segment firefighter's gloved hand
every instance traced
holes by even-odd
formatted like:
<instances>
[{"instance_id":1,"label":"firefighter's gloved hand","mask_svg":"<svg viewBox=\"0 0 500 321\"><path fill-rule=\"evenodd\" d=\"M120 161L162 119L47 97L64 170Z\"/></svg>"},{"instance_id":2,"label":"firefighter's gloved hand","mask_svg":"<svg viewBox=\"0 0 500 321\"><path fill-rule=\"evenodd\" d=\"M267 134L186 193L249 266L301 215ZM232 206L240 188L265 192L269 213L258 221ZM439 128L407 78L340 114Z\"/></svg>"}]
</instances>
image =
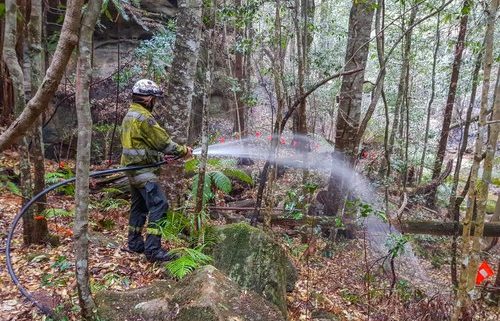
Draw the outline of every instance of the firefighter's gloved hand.
<instances>
[{"instance_id":1,"label":"firefighter's gloved hand","mask_svg":"<svg viewBox=\"0 0 500 321\"><path fill-rule=\"evenodd\" d=\"M165 154L164 159L167 163L168 164L170 164L176 162L178 159L179 158L173 155L166 155Z\"/></svg>"},{"instance_id":2,"label":"firefighter's gloved hand","mask_svg":"<svg viewBox=\"0 0 500 321\"><path fill-rule=\"evenodd\" d=\"M187 151L183 158L185 159L189 159L192 158L192 149L191 147L187 147Z\"/></svg>"}]
</instances>

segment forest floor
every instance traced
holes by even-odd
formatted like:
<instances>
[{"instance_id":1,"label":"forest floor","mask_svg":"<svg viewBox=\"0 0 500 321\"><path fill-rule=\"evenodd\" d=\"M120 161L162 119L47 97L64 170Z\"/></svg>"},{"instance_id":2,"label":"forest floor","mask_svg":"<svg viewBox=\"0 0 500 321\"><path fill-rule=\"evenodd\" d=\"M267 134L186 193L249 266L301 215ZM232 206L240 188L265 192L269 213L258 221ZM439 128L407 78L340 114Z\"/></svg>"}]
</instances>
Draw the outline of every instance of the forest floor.
<instances>
[{"instance_id":1,"label":"forest floor","mask_svg":"<svg viewBox=\"0 0 500 321\"><path fill-rule=\"evenodd\" d=\"M451 299L451 284L449 276L449 243L445 238L426 236L411 237L408 252L395 260L395 271L396 279L391 291L392 275L389 261L382 252L377 251L362 226L357 230L353 238L338 240L325 252L326 241L318 237L309 237L277 226L273 230L276 239L287 251L299 270L299 279L293 292L289 294L288 299L291 321L308 320L330 313L342 320L445 320L453 303ZM13 244L13 264L22 284L41 302L58 311L65 311L68 320L78 320L78 303L73 269L74 263L70 215L56 216L48 220L50 231L60 237L61 245L56 247L44 246L23 247L19 230ZM169 277L162 266L148 263L143 256L121 251L126 242L127 220L127 207L119 202L101 207L95 205L90 214L93 245L89 247L90 261L91 285L93 291L108 289L119 291L146 286L156 279L164 279ZM0 293L0 320L48 320L22 298L5 269L5 243L8 226L19 209L22 199L4 187L0 193ZM483 300L476 301L474 320L498 320L499 310ZM53 208L64 209L69 213L74 207L72 197L50 192L47 203ZM296 173L287 173L278 183L282 192L276 198L285 198L284 191L298 186L300 179ZM13 168L18 158L17 153L4 153L0 158L0 167ZM500 249L497 245L489 254L492 262L497 262L500 257ZM55 172L58 167L58 163L47 161L46 172ZM409 214L412 218L421 214L416 207Z\"/></svg>"}]
</instances>

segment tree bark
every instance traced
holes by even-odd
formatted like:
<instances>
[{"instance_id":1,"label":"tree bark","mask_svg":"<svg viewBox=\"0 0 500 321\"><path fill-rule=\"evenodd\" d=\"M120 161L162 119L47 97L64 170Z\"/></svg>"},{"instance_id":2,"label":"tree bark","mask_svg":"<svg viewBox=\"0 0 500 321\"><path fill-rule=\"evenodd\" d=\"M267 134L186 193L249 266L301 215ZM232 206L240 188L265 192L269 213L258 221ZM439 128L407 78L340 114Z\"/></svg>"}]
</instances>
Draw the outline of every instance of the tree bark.
<instances>
[{"instance_id":1,"label":"tree bark","mask_svg":"<svg viewBox=\"0 0 500 321\"><path fill-rule=\"evenodd\" d=\"M76 209L74 226L76 271L76 276L80 306L83 319L88 320L92 319L95 306L91 293L89 280L88 259L88 245L89 241L88 232L89 181L90 152L92 135L92 120L90 110L90 98L89 91L92 72L91 51L92 53L92 41L96 22L99 16L102 4L102 0L95 0L88 3L87 10L83 18L78 46L78 58L76 84L75 103L77 112L78 128L78 133L76 173L76 190L75 195Z\"/></svg>"},{"instance_id":2,"label":"tree bark","mask_svg":"<svg viewBox=\"0 0 500 321\"><path fill-rule=\"evenodd\" d=\"M202 12L203 4L201 0L180 0L178 3L177 32L174 51L174 56L170 73L170 77L167 88L165 109L160 112L166 129L176 142L186 143L188 138L192 100L196 69L200 46L202 23Z\"/></svg>"},{"instance_id":3,"label":"tree bark","mask_svg":"<svg viewBox=\"0 0 500 321\"><path fill-rule=\"evenodd\" d=\"M483 80L481 96L481 105L478 132L476 139L474 158L470 176L470 187L468 195L468 205L463 223L464 226L462 236L463 241L460 279L456 302L453 310L452 321L458 321L466 312L470 306L471 302L470 294L474 289L474 282L479 260L479 241L483 234L484 224L484 210L489 183L491 179L491 165L494 154L488 146L484 166L483 177L478 180L478 172L483 150L483 142L487 128L486 123L486 117L488 106L488 95L490 87L490 79L493 60L493 46L496 14L500 0L492 0L486 11L487 21L487 26L484 40L485 48L484 52L483 75ZM477 214L475 220L473 216L473 209L476 205L477 201ZM493 108L500 108L496 101ZM475 230L472 236L471 230L474 225Z\"/></svg>"},{"instance_id":4,"label":"tree bark","mask_svg":"<svg viewBox=\"0 0 500 321\"><path fill-rule=\"evenodd\" d=\"M335 147L336 151L343 153L347 163L353 164L355 158L357 153L356 139L359 127L361 112L362 90L365 74L364 69L366 65L368 56L370 34L372 29L372 22L374 14L374 0L360 2L358 1L353 1L350 14L349 23L348 40L345 58L345 69L350 70L362 67L363 71L350 75L343 76L340 93L337 117ZM343 202L344 194L338 177L333 170L329 179L328 191L331 196L331 200L326 205L326 212L335 216Z\"/></svg>"},{"instance_id":5,"label":"tree bark","mask_svg":"<svg viewBox=\"0 0 500 321\"><path fill-rule=\"evenodd\" d=\"M434 179L440 175L447 146L450 127L453 110L458 83L461 63L468 20L468 13L471 5L470 0L463 1L462 14L460 21L460 27L455 48L454 61L452 66L452 70L447 99L443 116L443 120L440 138L434 164L432 178ZM435 204L436 188L430 192L427 198L427 204L433 208Z\"/></svg>"},{"instance_id":6,"label":"tree bark","mask_svg":"<svg viewBox=\"0 0 500 321\"><path fill-rule=\"evenodd\" d=\"M31 93L33 94L41 85L45 69L42 45L42 0L31 0L31 10L28 28L29 42L29 53L31 69ZM33 130L32 148L31 152L33 156L34 164L34 188L33 193L37 194L45 189L45 169L44 148L42 134L43 117L39 115L38 123ZM34 220L33 239L38 243L47 240L48 236L47 220ZM37 204L36 213L41 213L45 210L46 196L43 196Z\"/></svg>"},{"instance_id":7,"label":"tree bark","mask_svg":"<svg viewBox=\"0 0 500 321\"><path fill-rule=\"evenodd\" d=\"M451 222L420 221L405 221L407 220L399 222L401 223L396 223L397 227L404 233L413 234L423 234L432 235L449 236L453 236L456 228L461 232L463 231L463 224ZM486 223L484 226L484 232L483 236L494 237L500 236L500 223ZM475 232L475 228L471 228L471 232Z\"/></svg>"},{"instance_id":8,"label":"tree bark","mask_svg":"<svg viewBox=\"0 0 500 321\"><path fill-rule=\"evenodd\" d=\"M30 129L40 115L47 107L48 103L56 91L72 52L78 41L78 35L81 18L81 12L84 0L68 0L64 21L59 41L51 63L45 75L43 82L32 99L28 102L21 115L9 126L7 130L0 135L0 152L6 149Z\"/></svg>"},{"instance_id":9,"label":"tree bark","mask_svg":"<svg viewBox=\"0 0 500 321\"><path fill-rule=\"evenodd\" d=\"M472 82L471 95L468 108L466 114L465 127L464 127L456 162L452 186L450 196L448 211L448 217L453 218L454 222L458 223L460 218L460 211L459 209L460 205L457 200L457 191L463 156L467 148L471 116L476 96L479 72L481 68L482 58L482 49L476 59L474 71L473 70ZM450 267L451 271L452 282L455 287L458 287L458 278L456 262L458 247L458 237L461 232L457 230L452 241L452 255Z\"/></svg>"},{"instance_id":10,"label":"tree bark","mask_svg":"<svg viewBox=\"0 0 500 321\"><path fill-rule=\"evenodd\" d=\"M9 73L12 84L14 105L14 113L17 118L23 111L25 103L24 74L16 50L16 45L18 38L18 34L22 32L22 19L18 19L18 7L15 0L5 0L5 24L4 29L3 58ZM20 171L20 188L23 199L22 203L24 204L32 197L32 184L31 177L30 156L28 150L29 143L25 136L19 146L20 159L19 163ZM35 224L32 210L25 212L23 219L23 240L25 244L31 244L35 241L33 232Z\"/></svg>"},{"instance_id":11,"label":"tree bark","mask_svg":"<svg viewBox=\"0 0 500 321\"><path fill-rule=\"evenodd\" d=\"M428 137L430 125L430 121L432 110L432 105L434 101L435 96L436 74L436 68L441 38L440 35L440 27L441 23L440 14L439 12L437 16L436 30L435 41L436 43L434 51L433 58L431 78L431 92L427 108L426 124L424 136L424 144L421 158L420 162L420 166L417 175L417 184L421 183L425 161L428 145Z\"/></svg>"}]
</instances>

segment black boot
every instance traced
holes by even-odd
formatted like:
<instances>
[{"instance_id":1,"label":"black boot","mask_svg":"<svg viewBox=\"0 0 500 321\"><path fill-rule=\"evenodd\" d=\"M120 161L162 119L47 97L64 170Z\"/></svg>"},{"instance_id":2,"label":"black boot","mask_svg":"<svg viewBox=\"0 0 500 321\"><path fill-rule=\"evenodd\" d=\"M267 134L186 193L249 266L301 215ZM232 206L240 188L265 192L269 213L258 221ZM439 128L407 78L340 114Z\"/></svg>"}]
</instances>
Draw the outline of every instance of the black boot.
<instances>
[{"instance_id":1,"label":"black boot","mask_svg":"<svg viewBox=\"0 0 500 321\"><path fill-rule=\"evenodd\" d=\"M128 237L128 250L133 252L140 253L144 253L145 249L144 239L140 233L133 232L129 232Z\"/></svg>"},{"instance_id":2,"label":"black boot","mask_svg":"<svg viewBox=\"0 0 500 321\"><path fill-rule=\"evenodd\" d=\"M176 256L169 253L165 250L161 248L161 237L157 235L148 234L146 238L145 250L144 252L146 257L148 261L153 262L165 262L173 260L177 258Z\"/></svg>"}]
</instances>

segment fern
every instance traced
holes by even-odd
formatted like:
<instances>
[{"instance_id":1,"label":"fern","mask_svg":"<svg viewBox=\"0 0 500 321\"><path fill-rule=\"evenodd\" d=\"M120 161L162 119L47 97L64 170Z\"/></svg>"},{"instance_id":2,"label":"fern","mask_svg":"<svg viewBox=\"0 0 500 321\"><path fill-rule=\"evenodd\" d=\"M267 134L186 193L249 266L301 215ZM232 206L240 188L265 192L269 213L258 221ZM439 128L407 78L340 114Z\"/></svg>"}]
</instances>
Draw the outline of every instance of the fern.
<instances>
[{"instance_id":1,"label":"fern","mask_svg":"<svg viewBox=\"0 0 500 321\"><path fill-rule=\"evenodd\" d=\"M165 267L170 274L177 279L181 279L199 267L207 264L211 262L212 258L202 252L204 246L199 246L193 249L184 247L182 248L173 249L170 253L180 256L178 258L166 264Z\"/></svg>"},{"instance_id":2,"label":"fern","mask_svg":"<svg viewBox=\"0 0 500 321\"><path fill-rule=\"evenodd\" d=\"M215 187L225 193L230 193L232 189L232 185L230 180L223 172L219 171L213 171L215 172L210 172L209 175L210 176Z\"/></svg>"},{"instance_id":3,"label":"fern","mask_svg":"<svg viewBox=\"0 0 500 321\"><path fill-rule=\"evenodd\" d=\"M157 227L161 234L163 239L172 242L181 242L180 235L189 227L190 223L189 219L182 213L172 211L168 211L166 217L161 220L157 225Z\"/></svg>"},{"instance_id":4,"label":"fern","mask_svg":"<svg viewBox=\"0 0 500 321\"><path fill-rule=\"evenodd\" d=\"M241 170L232 168L227 168L223 170L224 174L229 177L241 181L250 185L254 184L252 177L251 177L245 172Z\"/></svg>"},{"instance_id":5,"label":"fern","mask_svg":"<svg viewBox=\"0 0 500 321\"><path fill-rule=\"evenodd\" d=\"M203 204L213 199L214 195L211 190L212 180L212 179L208 172L205 176L203 192ZM192 191L193 198L196 203L197 192L199 180L199 174L196 174L193 180Z\"/></svg>"},{"instance_id":6,"label":"fern","mask_svg":"<svg viewBox=\"0 0 500 321\"><path fill-rule=\"evenodd\" d=\"M68 211L63 209L53 208L48 208L50 209L45 209L42 213L43 216L47 218L64 217L72 217L74 214L74 210Z\"/></svg>"},{"instance_id":7,"label":"fern","mask_svg":"<svg viewBox=\"0 0 500 321\"><path fill-rule=\"evenodd\" d=\"M16 195L22 195L20 188L14 183L10 181L6 182L6 185L5 185L10 192Z\"/></svg>"}]
</instances>

